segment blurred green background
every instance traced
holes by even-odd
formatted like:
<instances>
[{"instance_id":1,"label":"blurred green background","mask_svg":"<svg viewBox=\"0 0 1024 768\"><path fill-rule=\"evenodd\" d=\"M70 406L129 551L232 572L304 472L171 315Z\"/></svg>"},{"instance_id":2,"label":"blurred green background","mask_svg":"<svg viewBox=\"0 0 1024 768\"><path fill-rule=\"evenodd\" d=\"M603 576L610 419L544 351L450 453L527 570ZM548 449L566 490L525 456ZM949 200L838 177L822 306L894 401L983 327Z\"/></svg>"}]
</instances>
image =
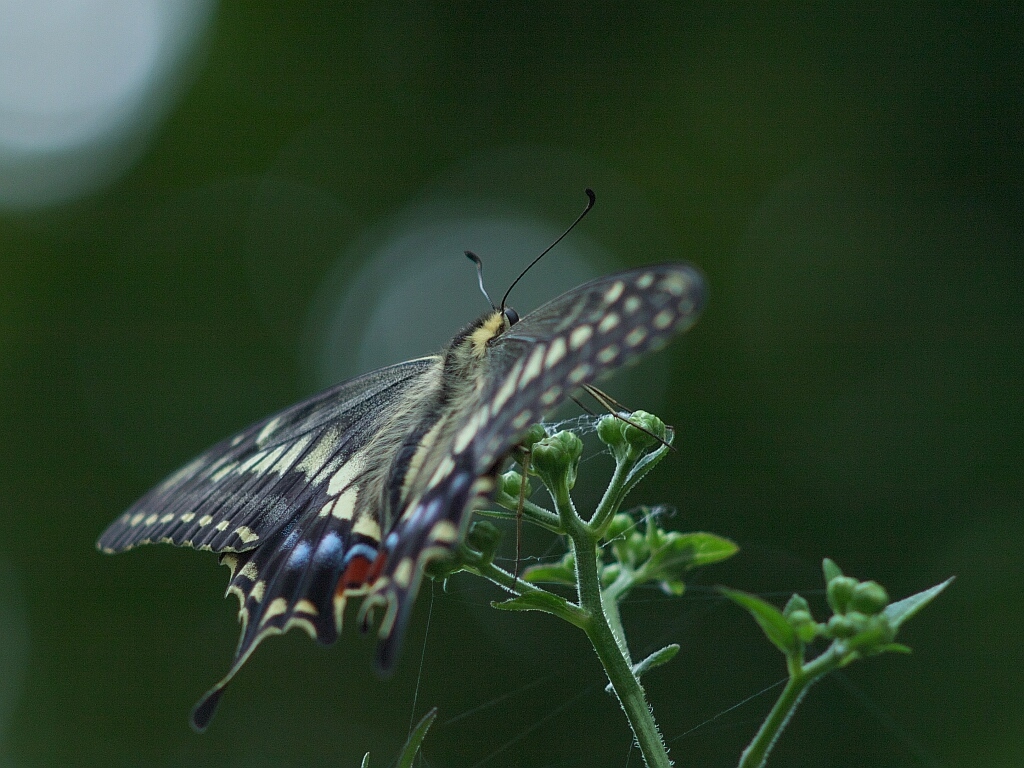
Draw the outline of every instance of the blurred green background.
<instances>
[{"instance_id":1,"label":"blurred green background","mask_svg":"<svg viewBox=\"0 0 1024 768\"><path fill-rule=\"evenodd\" d=\"M13 766L356 766L367 749L382 766L398 752L414 709L442 708L424 753L429 766L640 766L625 723L582 639L547 617L499 614L487 606L496 593L466 578L422 594L396 677L384 683L370 671L371 645L350 626L337 646L321 650L298 631L263 644L240 674L205 736L187 729L188 708L225 671L236 641L235 600L221 600L227 574L210 555L157 546L110 558L92 548L101 529L154 483L215 440L366 365L397 361L409 343L425 354L484 308L462 249L482 252L494 293L582 208L584 185L597 189L597 209L533 274L514 301L521 313L587 275L660 260L689 259L708 274L710 305L696 329L642 368L641 382L607 388L678 426L679 446L636 497L678 507L673 528L714 530L743 546L735 560L700 573L684 599L639 593L622 610L637 656L674 641L683 653L648 677L649 695L678 765L732 766L774 698L754 695L784 676L782 661L746 616L708 591L717 582L757 592L781 604L794 589L821 600L820 558L830 556L854 576L879 579L898 598L956 574L958 581L901 636L916 653L862 662L813 690L774 752L775 766L1024 766L1024 665L1019 661L1024 430L1021 280L1024 239L1024 15L1018 5L788 6L568 3L232 3L195 6L145 98L117 101L111 132L60 150L0 135L0 572L0 763ZM117 26L57 14L36 28L0 2L0 60L20 63L0 69L0 123L21 114L9 95L43 87L28 55L73 57L58 96L69 100L117 77L74 60L94 45L115 65L142 54L92 33ZM601 469L583 473L591 498L603 481ZM66 36L46 37L47 24L64 24ZM528 537L531 554L544 554L546 542Z\"/></svg>"}]
</instances>

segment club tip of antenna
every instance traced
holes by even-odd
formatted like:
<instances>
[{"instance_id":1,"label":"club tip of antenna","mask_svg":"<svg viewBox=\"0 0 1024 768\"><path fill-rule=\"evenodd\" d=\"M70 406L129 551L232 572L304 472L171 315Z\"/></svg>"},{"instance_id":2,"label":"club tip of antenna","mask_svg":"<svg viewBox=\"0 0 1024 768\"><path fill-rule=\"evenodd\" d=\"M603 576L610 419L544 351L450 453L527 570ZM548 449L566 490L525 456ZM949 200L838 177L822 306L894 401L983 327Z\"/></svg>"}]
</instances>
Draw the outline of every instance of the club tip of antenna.
<instances>
[{"instance_id":1,"label":"club tip of antenna","mask_svg":"<svg viewBox=\"0 0 1024 768\"><path fill-rule=\"evenodd\" d=\"M589 201L588 209L594 205L596 201L596 196L594 192L590 187L585 188L585 193L588 197Z\"/></svg>"}]
</instances>

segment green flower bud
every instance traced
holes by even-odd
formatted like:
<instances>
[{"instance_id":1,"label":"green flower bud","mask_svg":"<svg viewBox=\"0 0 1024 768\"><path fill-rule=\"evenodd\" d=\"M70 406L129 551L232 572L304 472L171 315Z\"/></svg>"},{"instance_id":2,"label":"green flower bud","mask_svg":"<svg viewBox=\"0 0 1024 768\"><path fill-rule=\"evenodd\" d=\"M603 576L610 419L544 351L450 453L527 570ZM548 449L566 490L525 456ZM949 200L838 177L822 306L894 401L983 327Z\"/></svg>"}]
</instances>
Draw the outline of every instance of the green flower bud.
<instances>
[{"instance_id":1,"label":"green flower bud","mask_svg":"<svg viewBox=\"0 0 1024 768\"><path fill-rule=\"evenodd\" d=\"M787 603L783 611L784 616L788 619L791 618L794 611L802 611L808 613L810 616L810 610L808 602L801 596L797 594L793 594Z\"/></svg>"},{"instance_id":2,"label":"green flower bud","mask_svg":"<svg viewBox=\"0 0 1024 768\"><path fill-rule=\"evenodd\" d=\"M612 584L617 579L621 572L621 566L617 563L612 563L602 567L600 576L602 588L606 588Z\"/></svg>"},{"instance_id":3,"label":"green flower bud","mask_svg":"<svg viewBox=\"0 0 1024 768\"><path fill-rule=\"evenodd\" d=\"M500 492L517 499L520 495L523 478L519 472L511 470L500 475ZM525 497L529 498L531 494L532 488L527 478Z\"/></svg>"},{"instance_id":4,"label":"green flower bud","mask_svg":"<svg viewBox=\"0 0 1024 768\"><path fill-rule=\"evenodd\" d=\"M833 638L842 639L852 637L856 632L856 630L845 616L837 614L831 617L827 623L827 635Z\"/></svg>"},{"instance_id":5,"label":"green flower bud","mask_svg":"<svg viewBox=\"0 0 1024 768\"><path fill-rule=\"evenodd\" d=\"M657 417L644 411L636 411L629 416L630 424L623 423L622 433L625 440L638 454L659 443L666 438L666 429L663 421Z\"/></svg>"},{"instance_id":6,"label":"green flower bud","mask_svg":"<svg viewBox=\"0 0 1024 768\"><path fill-rule=\"evenodd\" d=\"M618 417L610 415L605 415L599 421L597 427L597 434L600 440L613 449L624 444L624 440L621 427L622 421Z\"/></svg>"},{"instance_id":7,"label":"green flower bud","mask_svg":"<svg viewBox=\"0 0 1024 768\"><path fill-rule=\"evenodd\" d=\"M472 523L464 542L472 549L480 553L487 562L493 561L501 538L501 532L495 525L485 520L477 520Z\"/></svg>"},{"instance_id":8,"label":"green flower bud","mask_svg":"<svg viewBox=\"0 0 1024 768\"><path fill-rule=\"evenodd\" d=\"M844 576L833 578L827 585L827 599L830 606L836 614L841 614L845 613L851 598L859 582L855 578Z\"/></svg>"},{"instance_id":9,"label":"green flower bud","mask_svg":"<svg viewBox=\"0 0 1024 768\"><path fill-rule=\"evenodd\" d=\"M565 484L566 490L571 490L575 484L578 465L583 451L583 444L579 437L571 432L563 431L535 443L531 450L532 466L547 486L553 490Z\"/></svg>"},{"instance_id":10,"label":"green flower bud","mask_svg":"<svg viewBox=\"0 0 1024 768\"><path fill-rule=\"evenodd\" d=\"M869 615L873 615L882 611L889 603L889 597L884 587L874 581L860 582L854 590L849 602L849 609Z\"/></svg>"},{"instance_id":11,"label":"green flower bud","mask_svg":"<svg viewBox=\"0 0 1024 768\"><path fill-rule=\"evenodd\" d=\"M605 540L612 540L624 535L633 528L635 527L635 522L629 514L623 513L619 513L614 515L608 526L605 535Z\"/></svg>"}]
</instances>

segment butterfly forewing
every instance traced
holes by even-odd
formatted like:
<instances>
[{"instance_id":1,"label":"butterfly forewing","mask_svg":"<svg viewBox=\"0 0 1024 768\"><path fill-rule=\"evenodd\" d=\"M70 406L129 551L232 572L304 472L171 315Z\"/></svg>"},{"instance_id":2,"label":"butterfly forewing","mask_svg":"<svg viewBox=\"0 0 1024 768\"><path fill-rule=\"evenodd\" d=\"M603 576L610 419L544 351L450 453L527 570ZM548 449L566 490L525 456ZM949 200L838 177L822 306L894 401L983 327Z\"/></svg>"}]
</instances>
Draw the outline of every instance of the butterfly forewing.
<instances>
[{"instance_id":1,"label":"butterfly forewing","mask_svg":"<svg viewBox=\"0 0 1024 768\"><path fill-rule=\"evenodd\" d=\"M701 274L685 264L646 267L595 280L554 299L509 328L498 311L466 327L441 355L400 364L351 380L265 420L207 451L141 499L107 529L97 546L111 553L155 540L217 551L232 571L228 592L239 597L242 634L232 668L195 708L192 722L201 730L208 722L224 687L262 639L298 625L322 642L333 642L339 632L346 596L370 591L363 608L383 607L378 628L378 666L391 669L427 562L457 547L475 502L493 491L496 474L525 428L556 407L575 390L661 346L694 323L705 298Z\"/></svg>"}]
</instances>

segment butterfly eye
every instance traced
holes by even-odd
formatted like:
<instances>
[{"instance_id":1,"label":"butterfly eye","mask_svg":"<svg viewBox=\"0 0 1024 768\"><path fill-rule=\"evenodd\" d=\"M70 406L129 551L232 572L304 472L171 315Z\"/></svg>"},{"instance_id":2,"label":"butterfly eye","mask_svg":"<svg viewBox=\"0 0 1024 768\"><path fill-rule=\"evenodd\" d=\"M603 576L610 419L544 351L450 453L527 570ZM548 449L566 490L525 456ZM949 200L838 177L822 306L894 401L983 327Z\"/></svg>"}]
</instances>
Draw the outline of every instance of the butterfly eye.
<instances>
[{"instance_id":1,"label":"butterfly eye","mask_svg":"<svg viewBox=\"0 0 1024 768\"><path fill-rule=\"evenodd\" d=\"M510 307L506 307L503 311L504 317L509 326L510 327L514 325L519 322L520 318L518 314L515 310Z\"/></svg>"}]
</instances>

